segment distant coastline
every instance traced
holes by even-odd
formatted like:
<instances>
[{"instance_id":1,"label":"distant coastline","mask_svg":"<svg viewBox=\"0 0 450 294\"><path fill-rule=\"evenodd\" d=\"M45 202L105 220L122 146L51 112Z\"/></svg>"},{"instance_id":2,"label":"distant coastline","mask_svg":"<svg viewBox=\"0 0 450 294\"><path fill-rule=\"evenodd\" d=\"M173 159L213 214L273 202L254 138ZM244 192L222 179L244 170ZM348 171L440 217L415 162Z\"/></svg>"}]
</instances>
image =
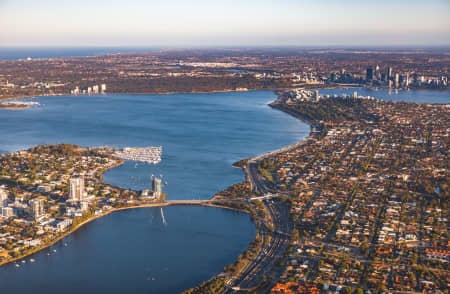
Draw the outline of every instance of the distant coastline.
<instances>
[{"instance_id":1,"label":"distant coastline","mask_svg":"<svg viewBox=\"0 0 450 294\"><path fill-rule=\"evenodd\" d=\"M159 91L153 92L126 93L120 92L110 92L100 95L110 95L108 94L115 95L160 95L183 94L203 94L216 93L239 92L255 91L266 90L271 90L276 91L280 89L256 89L238 88L236 89L213 90L209 91L200 91L182 92L184 91L176 92L169 92L165 91L157 92ZM28 95L30 96L23 95L8 97L4 97L0 98L0 101L6 101L22 99L35 98L43 97L60 96L71 96L75 97L80 96L93 96L88 94L84 95L74 95L70 93L65 94L63 93L57 93L53 94Z\"/></svg>"},{"instance_id":2,"label":"distant coastline","mask_svg":"<svg viewBox=\"0 0 450 294\"><path fill-rule=\"evenodd\" d=\"M137 92L108 92L101 95L160 95L183 94L200 94L219 93L236 92L259 91L272 91L275 93L289 89L287 88L263 88L259 89L239 88L234 89L228 89L204 91L159 91ZM434 89L424 88L394 89L386 87L373 87L365 85L343 85L338 84L334 85L328 85L324 86L316 85L299 85L298 88L304 88L310 90L346 89L357 89L361 88L373 90L386 90L405 91L412 90L417 91L424 90L422 91L445 92L450 92L450 89ZM24 95L5 97L1 97L0 101L6 101L23 99L56 96L71 96L75 97L80 96L91 96L87 94L79 95L74 95L70 93L56 93L52 94ZM11 107L2 107L0 102L0 108L7 109L23 109L28 107L13 108Z\"/></svg>"},{"instance_id":3,"label":"distant coastline","mask_svg":"<svg viewBox=\"0 0 450 294\"><path fill-rule=\"evenodd\" d=\"M0 108L5 109L24 109L28 108L33 105L39 105L39 103L37 102L26 102L13 101L9 102L6 102L0 103Z\"/></svg>"}]
</instances>

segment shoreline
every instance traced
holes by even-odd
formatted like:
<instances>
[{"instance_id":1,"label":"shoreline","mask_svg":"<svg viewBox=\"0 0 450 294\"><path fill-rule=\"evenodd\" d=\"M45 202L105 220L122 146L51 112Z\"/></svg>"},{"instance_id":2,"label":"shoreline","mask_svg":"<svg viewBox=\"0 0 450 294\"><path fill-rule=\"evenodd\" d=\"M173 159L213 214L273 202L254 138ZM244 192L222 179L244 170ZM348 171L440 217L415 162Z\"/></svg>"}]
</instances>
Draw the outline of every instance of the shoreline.
<instances>
[{"instance_id":1,"label":"shoreline","mask_svg":"<svg viewBox=\"0 0 450 294\"><path fill-rule=\"evenodd\" d=\"M31 256L50 247L54 245L66 237L70 235L82 227L97 219L99 219L112 213L120 211L152 207L180 206L190 206L194 205L196 206L213 207L223 209L231 210L243 213L248 213L248 211L243 210L222 205L212 204L207 203L191 204L173 204L169 202L156 202L154 203L148 203L115 208L109 210L100 215L94 216L84 221L68 231L63 233L62 235L58 237L46 244L34 249L22 256L14 258L10 260L4 261L0 263L0 267L9 264L16 262Z\"/></svg>"},{"instance_id":2,"label":"shoreline","mask_svg":"<svg viewBox=\"0 0 450 294\"><path fill-rule=\"evenodd\" d=\"M95 220L103 217L115 212L134 209L150 207L162 207L178 205L183 206L195 205L199 206L220 208L238 212L245 213L249 216L251 221L255 221L251 216L249 211L224 205L216 204L212 202L189 204L176 204L164 201L166 202L147 203L138 205L134 205L116 208L111 209L99 215L94 216L84 221L47 244L35 249L20 257L0 263L0 267L13 263L31 256L56 244L79 229ZM312 138L318 135L319 131L321 131L320 124L306 117L297 115L285 109L277 103L278 97L276 99L267 105L271 108L276 109L294 117L310 126L310 131L308 135L296 143L287 146L277 150L271 151L261 155L246 159L250 161L259 160L272 155L287 151L307 143ZM122 160L116 164L101 171L98 175L100 181L103 182L103 175L106 171L123 164L124 160ZM248 172L245 167L232 165L233 167L242 169L244 173L244 180L248 182ZM209 198L210 201L214 201L217 195L217 194ZM255 225L256 233L255 238L260 233L257 227ZM212 278L220 276L215 274ZM255 240L254 238L251 242Z\"/></svg>"},{"instance_id":3,"label":"shoreline","mask_svg":"<svg viewBox=\"0 0 450 294\"><path fill-rule=\"evenodd\" d=\"M22 256L1 262L0 263L0 267L7 264L13 263L35 254L54 245L80 228L89 223L95 220L112 213L118 211L149 207L161 207L179 205L185 206L194 205L208 207L213 207L246 213L250 216L248 211L223 205L211 203L181 204L175 204L168 202L157 202L153 203L147 203L116 208L111 209L100 215L94 216L84 221L78 225L46 244L34 249ZM315 131L319 128L319 124L305 117L300 117L280 107L276 102L278 98L277 99L268 104L269 107L280 110L304 122L310 126L310 134L294 144L247 159L248 160L259 160L272 155L287 151L293 148L295 148L304 144L311 138L315 137ZM99 180L104 184L103 175L106 171L124 164L123 159L121 161L103 170L97 175ZM246 169L243 167L236 166L236 168L242 169L244 173L244 177L245 181L248 181L248 177ZM214 201L215 195L214 195L207 200Z\"/></svg>"},{"instance_id":4,"label":"shoreline","mask_svg":"<svg viewBox=\"0 0 450 294\"><path fill-rule=\"evenodd\" d=\"M33 95L22 95L14 97L4 97L0 98L0 103L7 101L18 99L38 98L42 97L61 96L71 96L75 97L80 96L107 95L161 95L184 94L205 94L218 93L239 92L262 91L273 91L275 94L279 91L288 89L290 88L264 88L258 89L240 88L235 89L212 90L208 91L192 91L188 92L180 91L171 91L151 92L153 91L135 93L137 92L107 92L103 94L100 93L96 94L80 94L76 95L68 93L41 94ZM333 85L322 87L315 85L311 85L311 88L307 85L303 85L299 88L304 88L310 90L344 89L347 88L352 89L361 88L373 90L389 90L389 87L371 87L364 85ZM429 91L446 92L450 92L450 89L436 89L420 88L398 89L392 89L390 90L405 91L413 90L416 91ZM20 108L21 109L25 109L30 107ZM10 109L8 108L2 108L5 109Z\"/></svg>"},{"instance_id":5,"label":"shoreline","mask_svg":"<svg viewBox=\"0 0 450 294\"><path fill-rule=\"evenodd\" d=\"M235 89L229 89L206 91L201 91L179 92L175 91L173 92L169 91L163 92L141 92L137 93L133 92L107 92L103 94L100 93L96 94L80 94L76 95L69 93L46 94L30 95L24 95L13 97L4 97L0 98L0 103L3 102L18 99L37 98L41 97L62 96L71 96L75 97L80 96L106 95L155 95L160 95L183 94L201 94L218 93L239 92L260 91L264 91L268 90L271 91L275 91L280 90L279 88L267 89L256 89L240 88Z\"/></svg>"}]
</instances>

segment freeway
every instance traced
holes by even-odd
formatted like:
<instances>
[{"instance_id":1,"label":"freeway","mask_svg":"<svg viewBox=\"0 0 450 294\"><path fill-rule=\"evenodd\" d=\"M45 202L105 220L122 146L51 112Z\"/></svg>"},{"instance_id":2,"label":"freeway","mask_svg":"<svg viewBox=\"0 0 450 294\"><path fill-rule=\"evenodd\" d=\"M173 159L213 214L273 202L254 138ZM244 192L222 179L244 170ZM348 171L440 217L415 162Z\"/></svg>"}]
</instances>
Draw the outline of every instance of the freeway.
<instances>
[{"instance_id":1,"label":"freeway","mask_svg":"<svg viewBox=\"0 0 450 294\"><path fill-rule=\"evenodd\" d=\"M268 276L273 282L279 278L273 270L277 262L281 259L289 244L289 238L291 231L288 208L278 199L275 199L281 195L274 193L269 193L273 191L266 185L266 180L258 171L257 162L250 160L245 170L246 171L253 190L267 194L260 197L254 197L248 200L262 200L266 214L266 219L263 223L271 223L273 228L271 231L268 225L262 227L261 236L263 241L260 249L256 257L251 261L240 271L233 277L226 282L226 289L221 293L238 293L247 292L256 287L263 282L265 276Z\"/></svg>"}]
</instances>

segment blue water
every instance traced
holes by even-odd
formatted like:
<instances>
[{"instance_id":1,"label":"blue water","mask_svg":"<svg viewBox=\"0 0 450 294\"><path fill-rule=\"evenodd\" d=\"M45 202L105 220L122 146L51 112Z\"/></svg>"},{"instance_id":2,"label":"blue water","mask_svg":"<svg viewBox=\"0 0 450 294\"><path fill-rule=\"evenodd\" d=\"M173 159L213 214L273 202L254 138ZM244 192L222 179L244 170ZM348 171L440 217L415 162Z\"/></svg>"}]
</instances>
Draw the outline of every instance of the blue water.
<instances>
[{"instance_id":1,"label":"blue water","mask_svg":"<svg viewBox=\"0 0 450 294\"><path fill-rule=\"evenodd\" d=\"M0 293L10 294L15 293L35 293L39 294L62 293L70 294L89 293L178 293L203 281L219 273L226 264L233 262L254 237L255 232L248 215L217 208L179 206L162 209L167 225L162 224L161 208L145 208L116 212L96 220L80 229L57 244L34 255L35 262L23 264L18 268L13 265L0 266Z\"/></svg>"},{"instance_id":2,"label":"blue water","mask_svg":"<svg viewBox=\"0 0 450 294\"><path fill-rule=\"evenodd\" d=\"M67 96L43 97L31 100L39 101L42 105L23 110L4 110L0 112L0 137L3 141L0 145L0 152L11 152L46 143L71 143L86 146L98 146L107 145L121 147L163 146L162 162L157 166L140 163L130 162L104 173L104 179L112 184L138 190L150 188L150 178L152 174L163 175L163 180L169 184L163 188L168 194L167 199L208 199L216 193L232 184L244 180L242 171L231 166L233 162L270 151L298 141L309 133L309 126L284 113L268 108L267 103L275 99L275 95L269 91L256 91L254 92L199 94L80 96L75 97Z\"/></svg>"},{"instance_id":3,"label":"blue water","mask_svg":"<svg viewBox=\"0 0 450 294\"><path fill-rule=\"evenodd\" d=\"M335 89L329 89L319 90L320 95L324 95L345 94L353 96L353 94L356 90L359 96L369 96L385 100L409 102L428 103L432 103L443 104L450 103L450 91L441 91L419 90L399 90L377 89L357 88L351 88L343 89L337 88Z\"/></svg>"},{"instance_id":4,"label":"blue water","mask_svg":"<svg viewBox=\"0 0 450 294\"><path fill-rule=\"evenodd\" d=\"M104 55L110 53L137 52L150 51L158 50L155 48L149 48L139 47L135 48L115 47L16 47L0 47L0 60L12 60L25 59L29 57L34 59L37 58L51 58L68 57L91 56Z\"/></svg>"},{"instance_id":5,"label":"blue water","mask_svg":"<svg viewBox=\"0 0 450 294\"><path fill-rule=\"evenodd\" d=\"M42 105L22 110L0 110L0 152L12 152L45 143L71 143L86 146L163 146L163 161L157 166L128 162L105 173L105 180L113 184L134 189L150 188L150 174L162 174L168 185L163 187L168 199L206 199L232 184L243 180L243 173L230 165L235 161L276 149L300 140L309 133L309 126L279 111L270 108L266 105L277 97L270 91L233 93L150 95L64 96L34 98ZM235 261L238 255L244 251L256 233L248 215L220 209L197 207L166 207L164 213L167 225L162 224L161 209L147 208L118 212L93 222L54 246L58 252L47 257L47 250L35 255L36 262L16 268L13 264L0 267L0 287L10 293L25 293L31 291L35 293L176 293L220 273L224 266Z\"/></svg>"},{"instance_id":6,"label":"blue water","mask_svg":"<svg viewBox=\"0 0 450 294\"><path fill-rule=\"evenodd\" d=\"M42 104L23 110L0 110L0 152L11 152L45 143L72 143L84 146L138 146L163 145L163 161L157 166L130 162L106 172L105 179L113 184L135 189L150 188L149 178L151 174L162 174L169 185L163 187L170 199L208 198L218 191L232 184L243 180L243 172L230 166L235 161L279 148L298 141L309 133L309 126L281 112L268 108L267 103L277 98L270 90L233 93L154 95L64 96L35 98ZM89 224L54 246L33 256L35 263L27 263L18 268L10 264L0 268L0 293L175 293L195 285L218 273L248 247L255 234L254 228L246 214L214 208L196 207L167 207L162 209L167 224L162 221L161 208L144 208L114 213ZM410 91L391 94L383 90L377 91L358 89L359 94L385 99L424 102L449 103L449 92ZM353 94L354 89L320 90L320 93Z\"/></svg>"}]
</instances>

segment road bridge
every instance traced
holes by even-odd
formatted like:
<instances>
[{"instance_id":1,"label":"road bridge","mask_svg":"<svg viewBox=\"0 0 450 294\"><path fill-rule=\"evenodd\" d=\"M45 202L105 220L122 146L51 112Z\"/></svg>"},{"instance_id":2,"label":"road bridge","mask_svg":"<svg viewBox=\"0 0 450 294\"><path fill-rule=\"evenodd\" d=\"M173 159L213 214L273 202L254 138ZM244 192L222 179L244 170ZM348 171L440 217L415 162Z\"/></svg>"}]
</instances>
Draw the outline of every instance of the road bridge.
<instances>
[{"instance_id":1,"label":"road bridge","mask_svg":"<svg viewBox=\"0 0 450 294\"><path fill-rule=\"evenodd\" d=\"M268 199L281 197L279 196L281 195L277 194L268 193L262 196L260 196L249 198L250 201L259 200L263 200Z\"/></svg>"},{"instance_id":2,"label":"road bridge","mask_svg":"<svg viewBox=\"0 0 450 294\"><path fill-rule=\"evenodd\" d=\"M200 205L211 204L212 202L212 200L167 200L163 203L165 203L168 205Z\"/></svg>"}]
</instances>

